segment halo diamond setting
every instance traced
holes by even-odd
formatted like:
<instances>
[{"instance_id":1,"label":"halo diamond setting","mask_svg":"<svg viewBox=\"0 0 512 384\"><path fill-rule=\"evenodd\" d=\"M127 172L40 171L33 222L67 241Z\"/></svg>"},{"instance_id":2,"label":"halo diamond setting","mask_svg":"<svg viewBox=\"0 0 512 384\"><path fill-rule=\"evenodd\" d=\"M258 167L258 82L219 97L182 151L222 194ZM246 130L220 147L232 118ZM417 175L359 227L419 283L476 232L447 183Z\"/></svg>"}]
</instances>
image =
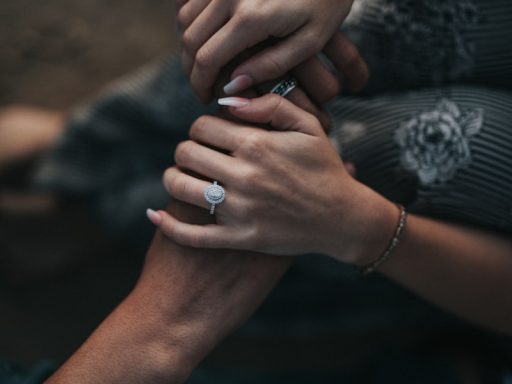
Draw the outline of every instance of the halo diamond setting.
<instances>
[{"instance_id":1,"label":"halo diamond setting","mask_svg":"<svg viewBox=\"0 0 512 384\"><path fill-rule=\"evenodd\" d=\"M220 204L224 201L225 197L225 191L223 187L219 185L217 181L214 181L214 183L206 188L204 192L204 196L206 201L211 204L210 214L214 214L215 208L216 205Z\"/></svg>"}]
</instances>

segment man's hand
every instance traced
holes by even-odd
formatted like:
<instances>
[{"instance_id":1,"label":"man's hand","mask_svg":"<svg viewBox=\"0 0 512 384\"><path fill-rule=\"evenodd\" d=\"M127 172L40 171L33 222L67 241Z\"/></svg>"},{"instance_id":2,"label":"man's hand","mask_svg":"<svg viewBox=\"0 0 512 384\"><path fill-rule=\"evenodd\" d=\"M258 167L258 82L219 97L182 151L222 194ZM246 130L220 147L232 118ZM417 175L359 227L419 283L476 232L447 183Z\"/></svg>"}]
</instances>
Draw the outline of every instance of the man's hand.
<instances>
[{"instance_id":1,"label":"man's hand","mask_svg":"<svg viewBox=\"0 0 512 384\"><path fill-rule=\"evenodd\" d=\"M158 233L147 255L143 272L134 290L91 336L85 343L47 383L107 384L154 383L184 383L194 368L216 345L220 340L240 326L258 307L290 265L291 260L245 252L217 250L197 250L181 247ZM211 216L205 211L177 202L172 204L168 211L182 220L197 224L211 223Z\"/></svg>"}]
</instances>

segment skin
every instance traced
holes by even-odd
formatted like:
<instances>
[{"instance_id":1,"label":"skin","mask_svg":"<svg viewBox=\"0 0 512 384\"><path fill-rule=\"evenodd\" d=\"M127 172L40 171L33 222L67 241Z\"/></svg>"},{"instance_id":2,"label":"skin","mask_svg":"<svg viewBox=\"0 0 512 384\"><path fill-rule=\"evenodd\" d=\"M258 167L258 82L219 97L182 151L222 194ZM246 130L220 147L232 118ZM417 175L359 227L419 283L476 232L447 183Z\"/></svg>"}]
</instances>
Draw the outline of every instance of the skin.
<instances>
[{"instance_id":1,"label":"skin","mask_svg":"<svg viewBox=\"0 0 512 384\"><path fill-rule=\"evenodd\" d=\"M348 80L347 85L350 90L356 91L362 89L368 80L368 69L355 46L339 32L339 28L351 9L352 1L344 0L322 0L318 1L300 0L285 2L278 2L270 0L189 0L178 2L178 22L182 31L182 59L184 70L188 75L192 86L201 100L208 103L211 99L214 85L222 68L248 49L265 44L265 49L257 51L238 64L231 72L231 79L243 78L242 85L229 95L238 93L246 88L280 78L291 71L299 79L312 99L320 104L328 101L340 92L341 86L339 79L320 62L316 55L323 51L340 73Z\"/></svg>"},{"instance_id":2,"label":"skin","mask_svg":"<svg viewBox=\"0 0 512 384\"><path fill-rule=\"evenodd\" d=\"M289 267L293 258L281 258L247 252L218 250L207 251L182 247L158 233L147 255L142 275L133 291L98 328L72 357L48 380L46 384L71 383L83 384L134 383L184 383L195 366L227 335L240 326L258 307ZM199 224L211 223L212 219L207 212L175 201L168 209L170 213L184 221Z\"/></svg>"},{"instance_id":3,"label":"skin","mask_svg":"<svg viewBox=\"0 0 512 384\"><path fill-rule=\"evenodd\" d=\"M183 383L203 358L227 335L244 323L254 312L293 262L293 258L283 258L250 252L222 250L206 250L180 246L158 231L146 257L146 261L140 278L135 288L130 294L95 331L80 348L46 383L50 384L67 383L89 384L96 383ZM190 224L202 225L213 224L213 218L207 211L175 200L167 209L168 214ZM292 98L301 106L311 106L301 89ZM255 96L257 90L252 90L247 96Z\"/></svg>"},{"instance_id":4,"label":"skin","mask_svg":"<svg viewBox=\"0 0 512 384\"><path fill-rule=\"evenodd\" d=\"M245 101L245 107L231 109L231 114L240 119L271 128L266 130L243 123L230 123L218 118L205 116L196 121L190 131L191 140L181 143L176 150L175 158L177 167L169 169L164 176L164 183L173 198L208 209L210 205L204 200L203 191L211 183L188 174L192 172L203 176L208 180L214 179L224 186L229 197L219 208L217 214L217 225L205 226L189 226L174 220L167 214L161 228L180 244L202 248L250 249L274 254L287 255L318 251L325 252L324 246L343 233L346 239L340 246L353 248L365 239L359 239L366 221L362 221L360 226L351 219L349 224L339 220L339 216L357 217L361 212L371 214L373 210L371 202L385 200L349 175L316 118L278 95L267 95L260 98ZM390 204L393 213L397 210Z\"/></svg>"},{"instance_id":5,"label":"skin","mask_svg":"<svg viewBox=\"0 0 512 384\"><path fill-rule=\"evenodd\" d=\"M387 249L399 220L399 210L394 204L360 183L347 173L316 118L276 95L268 95L257 99L247 100L243 106L230 109L231 113L245 122L236 124L211 117L202 117L191 128L191 141L183 143L176 151L177 168L168 169L163 182L173 197L205 209L209 208L202 194L209 180L217 180L226 190L226 201L216 208L217 223L207 225L190 225L164 212L159 212L158 226L165 235L179 244L197 248L250 250L284 256L311 252L327 254L341 262L361 267L373 262ZM512 335L512 307L505 292L512 291L512 242L509 237L411 215L400 244L391 260L382 266L381 272L403 286L435 304L471 321Z\"/></svg>"},{"instance_id":6,"label":"skin","mask_svg":"<svg viewBox=\"0 0 512 384\"><path fill-rule=\"evenodd\" d=\"M294 258L225 249L237 242L237 247L286 255L315 250L356 266L366 265L386 249L398 219L398 211L393 204L351 178L329 146L320 124L311 114L295 109L289 102L267 95L231 112L238 123L212 118L203 118L192 131L193 140L180 148L178 168L168 171L164 179L171 193L201 208L196 208L176 201L166 212L160 211L153 219L160 230L148 254L142 275L134 290L48 383L143 383L182 383L201 360L219 341L245 321L255 310L287 269ZM495 234L411 216L400 245L391 260L382 266L381 272L421 296L467 319L504 332L512 333L512 312L504 294L512 289L512 245L510 240ZM215 176L227 176L225 183L229 198L218 210L218 221L214 222L205 209L203 200L197 198L198 185ZM208 134L207 125L226 135L213 138ZM233 167L228 170L216 161L227 157ZM238 232L235 240L225 237L226 231ZM251 180L241 171L250 169ZM241 138L237 130L250 134ZM316 191L309 185L322 185Z\"/></svg>"}]
</instances>

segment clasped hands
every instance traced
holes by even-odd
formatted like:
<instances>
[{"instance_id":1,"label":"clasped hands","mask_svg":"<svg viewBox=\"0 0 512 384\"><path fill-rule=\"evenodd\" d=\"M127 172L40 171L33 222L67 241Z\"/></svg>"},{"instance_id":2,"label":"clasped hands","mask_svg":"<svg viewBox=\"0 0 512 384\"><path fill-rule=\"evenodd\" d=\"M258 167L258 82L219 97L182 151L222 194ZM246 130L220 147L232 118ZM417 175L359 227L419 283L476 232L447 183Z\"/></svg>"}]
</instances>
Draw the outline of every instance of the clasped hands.
<instances>
[{"instance_id":1,"label":"clasped hands","mask_svg":"<svg viewBox=\"0 0 512 384\"><path fill-rule=\"evenodd\" d=\"M384 199L351 177L328 139L316 117L279 96L267 95L260 98L227 98L222 101L230 106L231 121L215 117L205 116L196 121L190 131L190 140L179 145L175 153L176 166L165 173L164 184L172 198L206 209L210 206L204 198L204 191L213 180L217 181L226 189L226 201L217 208L216 224L194 225L181 221L164 211L159 212L152 218L165 235L180 245L197 248L216 248L255 251L279 255L293 255L312 252L325 253L346 262L355 262L363 257L369 242L370 222ZM191 82L200 96L209 94L208 86L226 60L239 53L238 49L228 50L216 60L212 68L200 64L201 50L214 51L207 46L226 39L225 29L229 29L230 40L224 42L226 46L236 46L237 40L247 38L242 28L238 37L232 30L241 27L239 23L240 11L247 16L249 4L258 3L265 12L255 14L264 21L274 7L295 7L302 12L311 3L302 1L286 6L279 2L211 1L190 0L181 4L179 16L186 38L186 47L197 33L202 32L201 44L195 44L195 62L189 71ZM324 10L307 21L311 26L291 26L279 36L285 39L277 44L268 46L249 58L245 57L232 73L235 79L241 68L254 69L252 79L266 80L280 73L265 70L265 66L254 65L277 53L287 55L294 39L289 34L302 34L322 19ZM334 27L328 28L332 42L342 38L338 31L339 25L349 11L351 2L328 2L330 7L339 11ZM340 69L347 69L346 56L333 49L330 56ZM253 36L242 45L256 44L273 32L269 28L266 35ZM304 87L307 95L315 94L319 88L330 89L321 82L313 81L317 86L312 90ZM317 72L328 71L313 64L308 78L314 78ZM190 50L190 46L183 53L184 66L187 71ZM198 74L207 69L199 78L209 77L206 81L196 82ZM219 13L223 15L223 24L213 16ZM308 65L319 60L314 56ZM367 69L359 64L360 73ZM331 96L317 97L320 101ZM313 9L322 9L317 3ZM210 19L208 26L203 22Z\"/></svg>"},{"instance_id":2,"label":"clasped hands","mask_svg":"<svg viewBox=\"0 0 512 384\"><path fill-rule=\"evenodd\" d=\"M57 373L47 383L136 383L140 382L183 383L198 363L228 334L238 327L255 311L290 265L293 258L272 255L291 255L309 252L322 252L349 263L366 262L389 238L389 233L380 229L395 220L395 207L377 194L352 178L322 129L328 126L319 106L340 92L341 82L315 56L322 49L344 76L348 89L360 89L367 80L368 70L354 46L337 31L348 12L352 1L332 0L279 2L272 0L180 0L178 17L184 33L183 65L193 87L203 101L209 101L213 93L252 97L269 92L268 82L291 72L299 79L302 89L296 89L287 100L275 95L249 99L228 99L230 118L204 116L195 122L190 132L190 140L181 144L176 151L176 166L165 173L164 184L174 199L168 208L149 216L159 229L147 256L142 274L134 290ZM202 192L212 180L218 180L226 190L226 201L216 209L216 218L209 215Z\"/></svg>"}]
</instances>

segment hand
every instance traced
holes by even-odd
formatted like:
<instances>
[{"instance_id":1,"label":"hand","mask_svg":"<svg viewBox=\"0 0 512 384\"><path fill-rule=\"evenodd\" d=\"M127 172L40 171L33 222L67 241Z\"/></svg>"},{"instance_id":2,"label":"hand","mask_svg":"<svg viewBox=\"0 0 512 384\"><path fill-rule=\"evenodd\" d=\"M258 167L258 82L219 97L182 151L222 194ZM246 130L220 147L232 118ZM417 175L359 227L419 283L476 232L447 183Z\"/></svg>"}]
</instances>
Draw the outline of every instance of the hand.
<instances>
[{"instance_id":1,"label":"hand","mask_svg":"<svg viewBox=\"0 0 512 384\"><path fill-rule=\"evenodd\" d=\"M339 82L314 55L323 50L333 63L349 80L349 88L357 90L363 87L368 77L368 70L357 50L338 30L341 24L349 12L352 4L352 0L323 0L315 2L300 0L289 2L278 2L270 0L190 0L178 3L179 9L178 20L183 31L183 54L182 59L185 71L189 75L192 86L202 100L207 103L211 98L211 89L221 69L247 49L264 44L266 48L253 55L238 66L230 77L234 80L225 87L226 94L236 94L252 85L276 79L302 64L298 69L296 75L304 83L307 90L311 87L311 93L315 101L325 102L339 92ZM327 85L329 93L325 94L325 87L317 84Z\"/></svg>"},{"instance_id":2,"label":"hand","mask_svg":"<svg viewBox=\"0 0 512 384\"><path fill-rule=\"evenodd\" d=\"M292 255L310 252L326 253L346 262L354 262L365 256L371 246L371 259L385 248L397 220L397 210L392 204L351 177L323 131L317 119L279 96L268 95L258 99L249 100L237 99L238 108L231 108L231 113L240 119L259 125L268 125L274 130L270 131L244 124L239 124L212 117L202 117L193 125L190 134L192 140L181 144L176 151L177 168L168 169L164 177L164 183L170 194L176 199L207 209L210 205L204 200L203 191L211 183L202 179L217 180L226 189L226 200L216 210L217 224L201 226L187 224L164 212L158 212L162 219L158 226L170 238L180 244L202 248L224 248L250 250L281 255ZM382 227L391 229L383 232Z\"/></svg>"},{"instance_id":3,"label":"hand","mask_svg":"<svg viewBox=\"0 0 512 384\"><path fill-rule=\"evenodd\" d=\"M183 383L198 364L217 344L220 340L239 326L254 312L291 264L291 260L246 252L217 250L197 250L181 247L157 233L147 256L143 272L134 290L99 327L76 353L48 380L47 384L72 383L88 384L131 383ZM211 223L212 218L204 210L174 201L168 211L188 223L202 224Z\"/></svg>"},{"instance_id":4,"label":"hand","mask_svg":"<svg viewBox=\"0 0 512 384\"><path fill-rule=\"evenodd\" d=\"M174 330L176 345L183 345L187 354L187 364L193 368L226 336L244 323L256 310L288 269L293 261L273 256L240 251L196 249L181 247L158 232L148 253L143 272L136 289L137 295L142 298L152 297L152 301L159 302L154 306L165 310L165 317ZM214 218L205 210L174 200L166 212L188 224L205 225L214 223Z\"/></svg>"},{"instance_id":5,"label":"hand","mask_svg":"<svg viewBox=\"0 0 512 384\"><path fill-rule=\"evenodd\" d=\"M297 86L287 97L291 102L306 111L314 115L321 123L325 131L329 132L331 128L331 121L329 117L321 107L311 99L310 92L306 92L299 83ZM222 89L229 76L230 71L253 52L253 50L248 50L224 67L220 73L214 87L214 93L216 98L220 98L225 95ZM243 98L252 98L269 93L276 83L269 82L264 84L254 86L242 92ZM238 119L234 116L230 116L228 109L222 109L221 116L229 120ZM332 88L326 85L322 90L319 89L317 93L326 96Z\"/></svg>"}]
</instances>

